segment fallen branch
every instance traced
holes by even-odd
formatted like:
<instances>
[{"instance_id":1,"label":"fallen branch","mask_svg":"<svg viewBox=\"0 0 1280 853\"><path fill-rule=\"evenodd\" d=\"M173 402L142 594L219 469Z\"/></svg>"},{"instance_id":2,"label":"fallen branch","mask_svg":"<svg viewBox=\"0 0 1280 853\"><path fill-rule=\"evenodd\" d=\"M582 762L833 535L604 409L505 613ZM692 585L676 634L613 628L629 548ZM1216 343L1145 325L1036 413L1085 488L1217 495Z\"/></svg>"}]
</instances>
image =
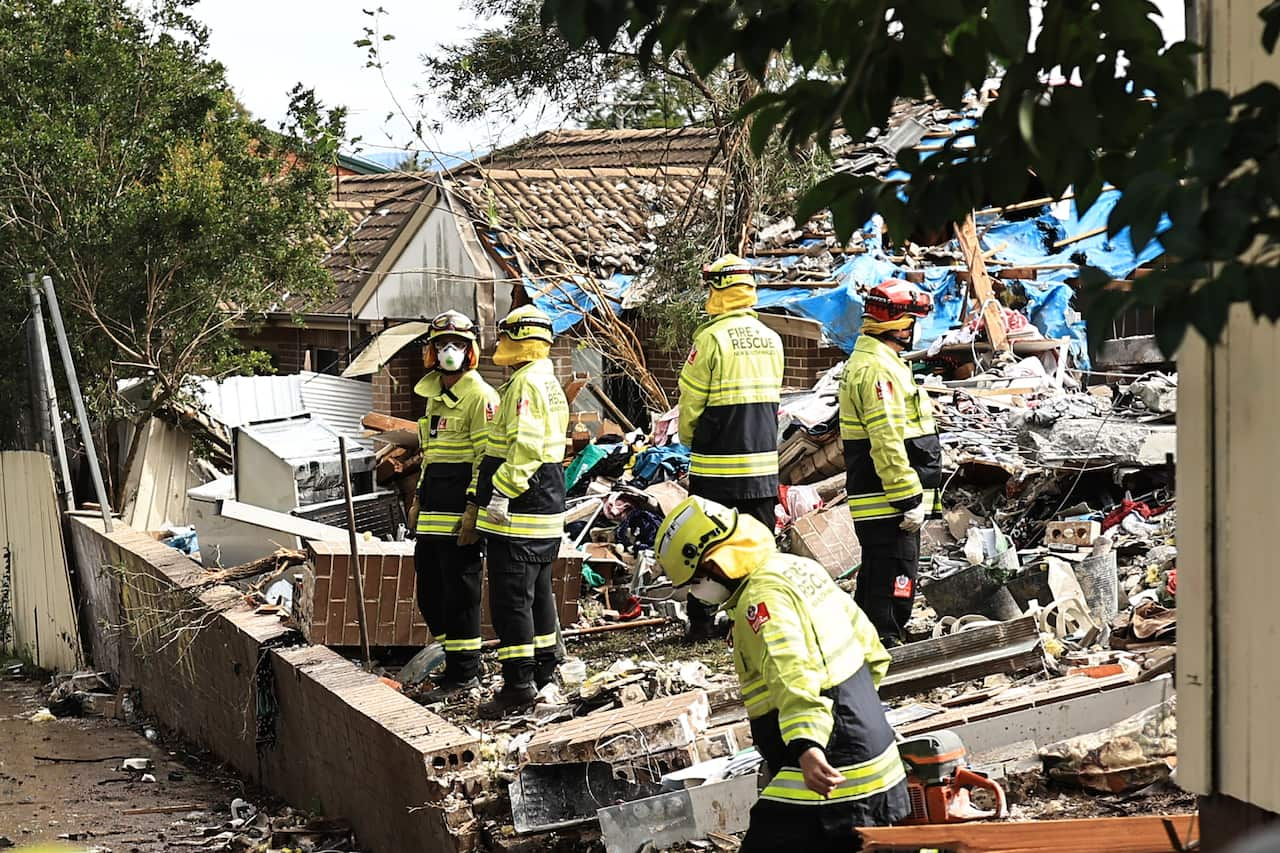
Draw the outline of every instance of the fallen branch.
<instances>
[{"instance_id":1,"label":"fallen branch","mask_svg":"<svg viewBox=\"0 0 1280 853\"><path fill-rule=\"evenodd\" d=\"M237 566L207 573L201 582L201 587L211 586L232 581L245 579L268 573L278 572L291 565L300 565L306 562L306 553L297 550L280 548L271 555Z\"/></svg>"}]
</instances>

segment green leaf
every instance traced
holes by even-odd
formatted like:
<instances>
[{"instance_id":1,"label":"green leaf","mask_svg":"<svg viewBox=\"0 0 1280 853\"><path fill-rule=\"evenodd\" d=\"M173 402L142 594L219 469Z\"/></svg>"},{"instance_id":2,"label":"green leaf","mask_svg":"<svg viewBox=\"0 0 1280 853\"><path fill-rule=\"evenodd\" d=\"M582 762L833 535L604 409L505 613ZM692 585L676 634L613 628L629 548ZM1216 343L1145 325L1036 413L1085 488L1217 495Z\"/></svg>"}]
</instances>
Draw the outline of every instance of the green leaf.
<instances>
[{"instance_id":1,"label":"green leaf","mask_svg":"<svg viewBox=\"0 0 1280 853\"><path fill-rule=\"evenodd\" d=\"M1280 318L1280 281L1276 280L1274 270L1265 267L1255 266L1248 270L1247 285L1251 307L1256 317L1264 317L1274 322Z\"/></svg>"},{"instance_id":2,"label":"green leaf","mask_svg":"<svg viewBox=\"0 0 1280 853\"><path fill-rule=\"evenodd\" d=\"M1262 44L1267 53L1273 53L1280 36L1280 0L1273 0L1259 12L1259 17L1265 22L1262 40Z\"/></svg>"},{"instance_id":3,"label":"green leaf","mask_svg":"<svg viewBox=\"0 0 1280 853\"><path fill-rule=\"evenodd\" d=\"M830 207L836 199L853 193L866 183L866 179L844 173L837 173L820 181L803 194L797 203L795 217L797 223L805 223L820 210Z\"/></svg>"},{"instance_id":4,"label":"green leaf","mask_svg":"<svg viewBox=\"0 0 1280 853\"><path fill-rule=\"evenodd\" d=\"M587 27L602 51L607 50L616 41L619 29L626 23L628 16L627 3L623 0L590 0L586 10Z\"/></svg>"},{"instance_id":5,"label":"green leaf","mask_svg":"<svg viewBox=\"0 0 1280 853\"><path fill-rule=\"evenodd\" d=\"M987 7L987 17L999 43L1006 55L1016 60L1025 55L1030 36L1030 26L1029 3L1018 0L992 0Z\"/></svg>"},{"instance_id":6,"label":"green leaf","mask_svg":"<svg viewBox=\"0 0 1280 853\"><path fill-rule=\"evenodd\" d=\"M1037 106L1036 93L1029 92L1023 94L1018 111L1018 129L1024 143L1031 152L1039 157L1035 136L1035 113Z\"/></svg>"},{"instance_id":7,"label":"green leaf","mask_svg":"<svg viewBox=\"0 0 1280 853\"><path fill-rule=\"evenodd\" d=\"M556 0L555 19L559 30L564 39L571 47L580 48L585 44L589 34L587 26L586 0Z\"/></svg>"},{"instance_id":8,"label":"green leaf","mask_svg":"<svg viewBox=\"0 0 1280 853\"><path fill-rule=\"evenodd\" d=\"M353 45L359 48L364 48L372 46L373 42L369 39L359 39L354 42Z\"/></svg>"},{"instance_id":9,"label":"green leaf","mask_svg":"<svg viewBox=\"0 0 1280 853\"><path fill-rule=\"evenodd\" d=\"M1208 343L1216 345L1227 322L1230 306L1233 302L1248 298L1248 285L1241 263L1230 263L1225 266L1214 280L1205 282L1195 289L1190 300L1192 310L1188 312L1191 323Z\"/></svg>"},{"instance_id":10,"label":"green leaf","mask_svg":"<svg viewBox=\"0 0 1280 853\"><path fill-rule=\"evenodd\" d=\"M1135 252L1141 251L1154 235L1160 216L1164 213L1170 193L1176 188L1177 181L1166 172L1156 170L1141 174L1123 188L1122 196L1111 213L1108 223L1108 235L1115 236L1127 225L1130 229L1130 241Z\"/></svg>"},{"instance_id":11,"label":"green leaf","mask_svg":"<svg viewBox=\"0 0 1280 853\"><path fill-rule=\"evenodd\" d=\"M759 156L763 153L775 126L783 117L785 110L785 106L775 105L757 111L751 120L749 137L751 149L755 155Z\"/></svg>"}]
</instances>

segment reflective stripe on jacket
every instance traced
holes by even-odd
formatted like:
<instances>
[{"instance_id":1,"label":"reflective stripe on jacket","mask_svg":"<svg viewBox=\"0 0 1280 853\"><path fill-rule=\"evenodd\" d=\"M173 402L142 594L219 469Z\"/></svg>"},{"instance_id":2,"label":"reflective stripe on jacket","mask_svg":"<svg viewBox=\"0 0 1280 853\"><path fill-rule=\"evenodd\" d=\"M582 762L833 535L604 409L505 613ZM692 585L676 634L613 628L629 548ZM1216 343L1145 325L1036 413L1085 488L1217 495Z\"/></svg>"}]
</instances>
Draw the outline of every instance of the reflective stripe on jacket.
<instances>
[{"instance_id":1,"label":"reflective stripe on jacket","mask_svg":"<svg viewBox=\"0 0 1280 853\"><path fill-rule=\"evenodd\" d=\"M490 432L485 456L480 465L476 493L480 510L477 528L485 532L514 539L554 540L557 544L563 535L565 487L563 464L569 417L569 407L549 359L541 359L520 367L499 391L500 401ZM511 499L509 507L510 521L500 524L490 521L486 509L495 489Z\"/></svg>"},{"instance_id":2,"label":"reflective stripe on jacket","mask_svg":"<svg viewBox=\"0 0 1280 853\"><path fill-rule=\"evenodd\" d=\"M740 310L718 315L697 328L688 358L680 373L679 426L681 443L691 448L690 491L694 494L722 501L737 501L776 496L778 487L777 421L784 362L781 339L758 320L754 311Z\"/></svg>"},{"instance_id":3,"label":"reflective stripe on jacket","mask_svg":"<svg viewBox=\"0 0 1280 853\"><path fill-rule=\"evenodd\" d=\"M798 755L810 746L823 747L828 762L847 776L831 799L865 797L890 789L904 778L894 739L875 690L888 668L890 658L867 617L815 561L779 553L751 574L730 600L735 663L756 746L777 775L761 797L803 804L825 802L806 789L798 764Z\"/></svg>"},{"instance_id":4,"label":"reflective stripe on jacket","mask_svg":"<svg viewBox=\"0 0 1280 853\"><path fill-rule=\"evenodd\" d=\"M890 346L871 336L860 335L846 365L839 389L840 426L846 466L846 484L851 515L855 521L895 518L922 501L932 508L937 506L941 469L941 450L930 401L925 391L916 386L910 369Z\"/></svg>"},{"instance_id":5,"label":"reflective stripe on jacket","mask_svg":"<svg viewBox=\"0 0 1280 853\"><path fill-rule=\"evenodd\" d=\"M479 462L485 454L490 426L497 412L498 394L475 370L464 373L451 388L446 389L439 374L433 371L419 382L415 390L426 397L426 413L418 422L422 459L418 489L419 511L416 532L420 535L451 536L461 518L469 496L474 497Z\"/></svg>"}]
</instances>

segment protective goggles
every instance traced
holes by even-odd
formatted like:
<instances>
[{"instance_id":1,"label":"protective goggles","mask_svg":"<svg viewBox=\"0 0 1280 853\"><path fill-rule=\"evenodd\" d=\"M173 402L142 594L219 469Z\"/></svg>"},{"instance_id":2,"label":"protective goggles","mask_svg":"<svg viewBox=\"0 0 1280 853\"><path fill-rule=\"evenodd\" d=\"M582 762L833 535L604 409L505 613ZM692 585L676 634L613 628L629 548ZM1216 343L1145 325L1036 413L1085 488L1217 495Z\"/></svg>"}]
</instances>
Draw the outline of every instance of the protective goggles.
<instances>
[{"instance_id":1,"label":"protective goggles","mask_svg":"<svg viewBox=\"0 0 1280 853\"><path fill-rule=\"evenodd\" d=\"M552 324L548 321L531 318L523 318L510 321L506 320L498 322L498 330L500 334L506 334L511 340L539 339L548 341L552 340L553 330Z\"/></svg>"}]
</instances>

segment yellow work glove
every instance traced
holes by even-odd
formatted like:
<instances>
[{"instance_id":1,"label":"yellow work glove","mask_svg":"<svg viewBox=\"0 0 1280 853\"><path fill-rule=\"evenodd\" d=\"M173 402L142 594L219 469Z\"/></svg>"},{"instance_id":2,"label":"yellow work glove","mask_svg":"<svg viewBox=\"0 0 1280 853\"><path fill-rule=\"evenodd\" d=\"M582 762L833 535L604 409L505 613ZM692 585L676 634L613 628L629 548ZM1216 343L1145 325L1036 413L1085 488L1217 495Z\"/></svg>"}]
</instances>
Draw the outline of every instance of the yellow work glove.
<instances>
[{"instance_id":1,"label":"yellow work glove","mask_svg":"<svg viewBox=\"0 0 1280 853\"><path fill-rule=\"evenodd\" d=\"M476 529L478 514L478 506L469 503L455 529L458 545L464 547L472 545L479 541L480 536Z\"/></svg>"}]
</instances>

